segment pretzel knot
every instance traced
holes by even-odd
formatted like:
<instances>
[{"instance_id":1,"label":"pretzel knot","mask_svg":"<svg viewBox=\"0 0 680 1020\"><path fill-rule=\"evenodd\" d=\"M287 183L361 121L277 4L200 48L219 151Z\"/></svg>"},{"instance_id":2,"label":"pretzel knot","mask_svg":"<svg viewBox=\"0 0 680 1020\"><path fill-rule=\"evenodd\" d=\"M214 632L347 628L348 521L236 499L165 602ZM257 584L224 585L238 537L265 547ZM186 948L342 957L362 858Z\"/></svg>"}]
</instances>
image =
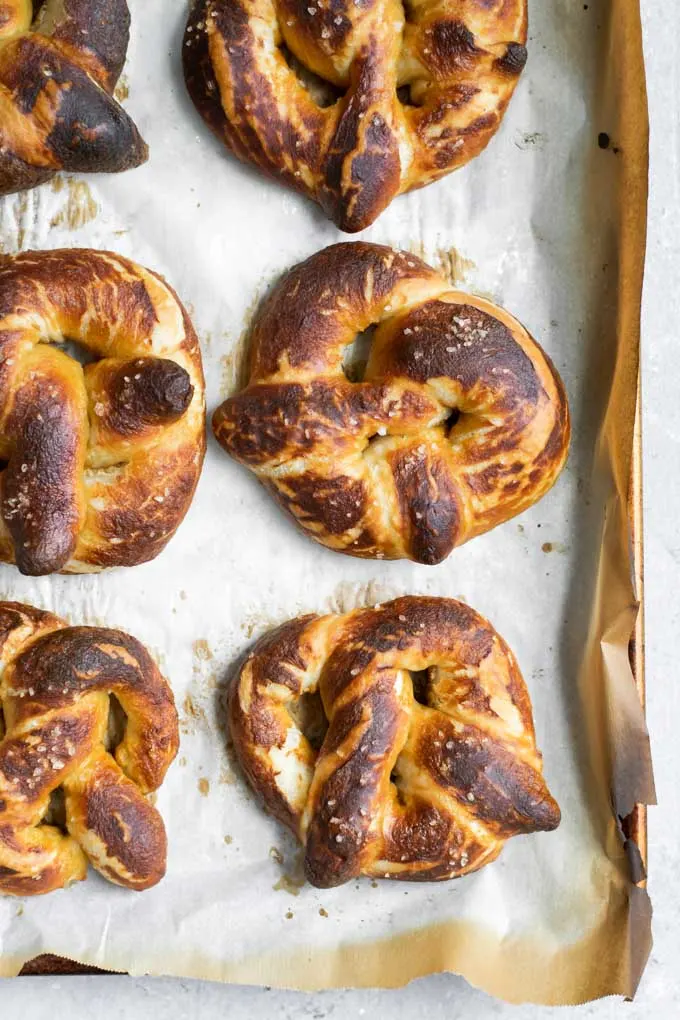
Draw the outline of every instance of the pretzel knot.
<instances>
[{"instance_id":1,"label":"pretzel knot","mask_svg":"<svg viewBox=\"0 0 680 1020\"><path fill-rule=\"evenodd\" d=\"M194 103L209 126L239 158L255 164L260 170L317 201L342 230L358 231L372 223L396 195L432 182L478 156L497 129L526 61L527 0L378 0L197 0L188 21L183 50L185 80Z\"/></svg>"},{"instance_id":2,"label":"pretzel knot","mask_svg":"<svg viewBox=\"0 0 680 1020\"><path fill-rule=\"evenodd\" d=\"M85 878L88 860L106 879L138 891L156 884L165 874L166 836L161 816L144 795L158 789L178 749L178 722L171 690L146 650L137 640L119 631L94 627L70 627L57 617L23 604L0 602L0 723L4 712L5 737L0 730L0 894L31 895L46 893ZM124 735L111 754L106 749L110 694L115 696L128 717ZM64 830L46 820L52 795L60 789L64 795Z\"/></svg>"},{"instance_id":3,"label":"pretzel knot","mask_svg":"<svg viewBox=\"0 0 680 1020\"><path fill-rule=\"evenodd\" d=\"M450 599L403 597L375 608L359 609L341 616L310 616L290 621L258 642L229 691L230 725L235 747L247 777L269 811L298 836L304 845L306 877L319 888L338 885L360 875L429 881L453 878L476 870L497 857L507 839L514 835L557 828L561 815L544 782L540 755L536 749L530 699L512 652L487 621L465 605ZM314 720L310 703L319 693L327 732Z\"/></svg>"},{"instance_id":4,"label":"pretzel knot","mask_svg":"<svg viewBox=\"0 0 680 1020\"><path fill-rule=\"evenodd\" d=\"M0 261L0 456L6 461L0 476L0 560L15 562L23 573L74 572L141 563L157 555L177 529L191 501L204 456L204 391L200 352L194 330L175 292L158 276L112 253L82 249L25 253ZM51 343L76 340L96 360L84 366Z\"/></svg>"},{"instance_id":5,"label":"pretzel knot","mask_svg":"<svg viewBox=\"0 0 680 1020\"><path fill-rule=\"evenodd\" d=\"M455 547L531 506L550 488L566 461L570 431L568 407L562 384L548 357L514 318L487 300L453 291L441 277L413 255L377 245L356 242L332 246L293 269L273 291L253 323L248 387L219 406L213 420L216 437L228 453L252 469L299 525L325 546L361 557L409 558L429 565L441 561ZM377 323L362 381L349 381L342 357L360 332Z\"/></svg>"},{"instance_id":6,"label":"pretzel knot","mask_svg":"<svg viewBox=\"0 0 680 1020\"><path fill-rule=\"evenodd\" d=\"M148 151L134 124L112 95L125 61L130 21L126 0L49 0L37 5L28 0L0 0L0 195L22 190L44 183L57 171L88 172L117 172L136 167L147 159Z\"/></svg>"}]
</instances>

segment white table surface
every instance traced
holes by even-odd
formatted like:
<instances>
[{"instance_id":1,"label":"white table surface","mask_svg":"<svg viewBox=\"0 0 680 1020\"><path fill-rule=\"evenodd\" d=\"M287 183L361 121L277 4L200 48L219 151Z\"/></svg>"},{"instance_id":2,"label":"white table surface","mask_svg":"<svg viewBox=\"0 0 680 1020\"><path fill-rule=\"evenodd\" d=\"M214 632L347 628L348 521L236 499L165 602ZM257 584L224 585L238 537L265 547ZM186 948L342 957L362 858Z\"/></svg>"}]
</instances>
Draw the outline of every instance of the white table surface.
<instances>
[{"instance_id":1,"label":"white table surface","mask_svg":"<svg viewBox=\"0 0 680 1020\"><path fill-rule=\"evenodd\" d=\"M568 1017L607 1020L615 1017L672 1020L680 1015L680 736L676 730L680 702L674 644L680 630L680 601L676 588L680 558L680 402L677 385L680 378L680 46L680 4L675 0L642 0L651 120L651 173L650 222L645 292L643 349L648 717L652 741L659 808L651 808L649 824L649 887L654 906L654 949L634 1004L611 998L571 1009ZM166 1020L197 1017L260 1020L334 1017L342 1020L363 1017L411 1020L426 1014L428 1020L503 1017L537 1020L564 1014L561 1010L529 1006L513 1007L498 1003L451 974L422 979L396 991L351 991L308 994L218 985L193 981L115 977L28 978L0 981L0 1016L34 1020L61 1015L76 1018L103 1015L109 1020L136 1020L154 1013Z\"/></svg>"}]
</instances>

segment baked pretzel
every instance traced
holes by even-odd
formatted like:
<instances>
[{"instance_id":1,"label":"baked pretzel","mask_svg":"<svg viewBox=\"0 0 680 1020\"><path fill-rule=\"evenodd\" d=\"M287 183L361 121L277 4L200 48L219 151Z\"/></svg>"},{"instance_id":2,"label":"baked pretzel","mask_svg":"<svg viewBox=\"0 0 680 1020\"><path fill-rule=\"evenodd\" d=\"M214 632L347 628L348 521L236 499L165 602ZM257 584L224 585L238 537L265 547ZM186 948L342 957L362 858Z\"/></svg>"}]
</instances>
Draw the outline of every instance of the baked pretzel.
<instances>
[{"instance_id":1,"label":"baked pretzel","mask_svg":"<svg viewBox=\"0 0 680 1020\"><path fill-rule=\"evenodd\" d=\"M536 748L530 699L513 654L490 624L466 605L448 598L403 597L376 607L330 616L309 616L290 621L258 641L229 690L229 719L235 749L248 779L268 810L296 834L305 847L305 874L318 887L336 886L360 875L426 881L449 879L477 870L497 857L507 839L514 835L557 828L561 814L543 779L541 757ZM319 693L328 728L317 750L300 724L310 696Z\"/></svg>"},{"instance_id":2,"label":"baked pretzel","mask_svg":"<svg viewBox=\"0 0 680 1020\"><path fill-rule=\"evenodd\" d=\"M460 167L480 153L497 130L526 60L527 0L410 0L405 6L398 0L196 0L186 29L183 52L185 80L192 100L211 129L240 159L318 202L341 230L360 231L374 221L396 195L423 186Z\"/></svg>"},{"instance_id":3,"label":"baked pretzel","mask_svg":"<svg viewBox=\"0 0 680 1020\"><path fill-rule=\"evenodd\" d=\"M149 152L134 123L112 96L126 57L130 19L126 0L47 0L35 4L28 0L0 0L0 195L35 187L62 170L80 173L117 172L136 167L146 160Z\"/></svg>"},{"instance_id":4,"label":"baked pretzel","mask_svg":"<svg viewBox=\"0 0 680 1020\"><path fill-rule=\"evenodd\" d=\"M6 462L0 476L0 560L16 563L22 573L77 572L140 563L156 556L175 532L190 504L204 455L204 391L200 352L192 325L175 292L158 276L115 254L82 249L25 253L0 259L0 456ZM100 359L84 366L52 344L69 339L77 342Z\"/></svg>"},{"instance_id":5,"label":"baked pretzel","mask_svg":"<svg viewBox=\"0 0 680 1020\"><path fill-rule=\"evenodd\" d=\"M409 558L429 565L441 561L455 547L530 507L552 486L566 460L570 431L568 407L562 383L547 356L512 315L486 300L454 291L435 271L411 254L372 244L355 242L331 246L296 267L277 285L259 313L252 328L249 386L217 408L213 420L216 437L229 454L250 468L305 531L330 548L361 557ZM362 382L351 382L343 372L343 355L358 333L378 322Z\"/></svg>"},{"instance_id":6,"label":"baked pretzel","mask_svg":"<svg viewBox=\"0 0 680 1020\"><path fill-rule=\"evenodd\" d=\"M86 878L87 859L106 879L140 891L158 883L166 871L166 834L161 816L144 795L158 789L178 749L178 721L171 690L143 645L122 631L93 627L71 627L56 616L19 603L5 602L0 603L0 724L4 713L4 737L0 727L0 893L24 896L46 893ZM124 735L114 750L106 747L110 695L115 695L127 716ZM52 795L61 790L64 795L64 818L48 820Z\"/></svg>"}]
</instances>

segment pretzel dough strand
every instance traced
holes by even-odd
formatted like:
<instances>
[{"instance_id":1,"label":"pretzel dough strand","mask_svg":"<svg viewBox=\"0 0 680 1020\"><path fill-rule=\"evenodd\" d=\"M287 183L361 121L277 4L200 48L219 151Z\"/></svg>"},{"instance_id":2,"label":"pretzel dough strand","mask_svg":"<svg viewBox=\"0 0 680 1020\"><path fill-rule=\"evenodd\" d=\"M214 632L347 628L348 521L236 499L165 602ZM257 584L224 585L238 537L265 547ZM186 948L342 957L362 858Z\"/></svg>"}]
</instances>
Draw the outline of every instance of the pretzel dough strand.
<instances>
[{"instance_id":1,"label":"pretzel dough strand","mask_svg":"<svg viewBox=\"0 0 680 1020\"><path fill-rule=\"evenodd\" d=\"M403 5L397 0L197 0L188 21L183 50L186 83L193 101L212 130L241 158L317 201L342 230L357 231L369 225L396 195L424 185L465 164L483 149L497 129L526 59L526 0L424 0ZM342 94L322 99L305 79L310 74Z\"/></svg>"},{"instance_id":2,"label":"pretzel dough strand","mask_svg":"<svg viewBox=\"0 0 680 1020\"><path fill-rule=\"evenodd\" d=\"M542 778L541 757L536 748L530 698L512 653L490 624L468 607L451 599L404 597L371 609L359 609L341 616L311 617L291 621L259 641L232 684L229 696L230 730L246 776L269 810L298 836L305 847L305 871L311 883L324 887L340 884L360 875L418 880L445 880L474 870L496 857L511 835L556 828L561 815ZM304 697L319 691L329 727L318 752L300 727L296 710ZM417 701L411 676L428 675Z\"/></svg>"},{"instance_id":3,"label":"pretzel dough strand","mask_svg":"<svg viewBox=\"0 0 680 1020\"><path fill-rule=\"evenodd\" d=\"M24 573L39 574L56 570L77 571L142 562L156 555L174 533L191 501L204 454L204 399L200 353L193 329L175 294L161 278L118 256L85 249L27 253L0 261L0 453L7 465L0 477L0 558L16 562ZM84 365L49 344L75 339L100 360Z\"/></svg>"},{"instance_id":4,"label":"pretzel dough strand","mask_svg":"<svg viewBox=\"0 0 680 1020\"><path fill-rule=\"evenodd\" d=\"M34 19L30 0L0 0L0 195L16 192L47 182L59 169L74 172L119 172L142 164L149 152L134 123L112 96L124 63L128 43L130 19L126 0L45 0Z\"/></svg>"},{"instance_id":5,"label":"pretzel dough strand","mask_svg":"<svg viewBox=\"0 0 680 1020\"><path fill-rule=\"evenodd\" d=\"M537 501L553 484L566 460L570 435L569 412L563 385L548 357L511 315L486 300L452 291L441 277L414 256L378 245L357 242L331 246L288 272L263 305L252 328L249 386L220 405L212 418L216 437L229 454L249 467L300 526L329 548L363 557L409 558L429 564L440 562L456 546L512 517ZM371 323L377 326L362 381L350 382L343 370L343 351Z\"/></svg>"},{"instance_id":6,"label":"pretzel dough strand","mask_svg":"<svg viewBox=\"0 0 680 1020\"><path fill-rule=\"evenodd\" d=\"M133 889L145 889L157 883L165 873L166 835L160 816L144 795L158 788L178 748L178 722L171 691L142 644L122 632L93 627L70 627L56 616L16 603L0 603L0 706L4 712L5 734L0 733L0 893L25 896L46 893L85 878L88 859L107 879ZM115 694L128 717L125 733L113 754L105 750L110 694ZM52 795L58 788L65 792L65 831L44 821Z\"/></svg>"}]
</instances>

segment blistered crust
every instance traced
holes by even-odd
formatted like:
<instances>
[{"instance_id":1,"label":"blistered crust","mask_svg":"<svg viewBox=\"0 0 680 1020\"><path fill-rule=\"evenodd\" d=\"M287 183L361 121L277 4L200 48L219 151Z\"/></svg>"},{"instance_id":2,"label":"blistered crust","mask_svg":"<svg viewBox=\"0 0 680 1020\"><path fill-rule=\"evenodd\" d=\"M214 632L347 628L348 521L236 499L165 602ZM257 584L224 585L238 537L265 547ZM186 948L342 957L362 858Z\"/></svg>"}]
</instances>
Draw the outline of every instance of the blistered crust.
<instances>
[{"instance_id":1,"label":"blistered crust","mask_svg":"<svg viewBox=\"0 0 680 1020\"><path fill-rule=\"evenodd\" d=\"M178 722L172 692L147 651L138 641L123 632L95 627L70 627L57 617L18 603L0 603L0 706L3 710L5 733L0 735L0 893L25 896L46 893L85 878L88 859L107 879L131 889L142 890L155 885L165 874L167 843L163 822L155 807L144 797L159 787L178 749ZM105 747L111 693L116 696L127 717L125 734L110 754ZM64 796L64 829L44 820L53 794L60 789Z\"/></svg>"},{"instance_id":2,"label":"blistered crust","mask_svg":"<svg viewBox=\"0 0 680 1020\"><path fill-rule=\"evenodd\" d=\"M565 389L550 359L516 319L490 301L453 291L437 273L410 253L356 241L329 247L292 269L274 289L257 316L252 330L249 383L244 390L223 402L212 417L216 438L230 455L253 470L272 495L309 535L330 548L359 557L405 558L436 565L456 547L528 508L549 490L565 463L571 433ZM342 369L346 346L371 325L378 324L362 381L351 382Z\"/></svg>"},{"instance_id":3,"label":"blistered crust","mask_svg":"<svg viewBox=\"0 0 680 1020\"><path fill-rule=\"evenodd\" d=\"M427 0L405 6L394 0L195 0L186 29L183 51L185 81L193 102L210 128L240 159L318 202L341 229L352 232L368 227L396 195L423 186L460 167L481 152L497 130L526 60L527 0ZM329 94L320 105L292 67L293 63L323 80Z\"/></svg>"},{"instance_id":4,"label":"blistered crust","mask_svg":"<svg viewBox=\"0 0 680 1020\"><path fill-rule=\"evenodd\" d=\"M0 557L30 575L97 570L105 567L134 565L154 558L174 534L189 507L200 471L205 449L204 385L199 345L188 315L173 290L158 276L113 253L76 249L25 253L0 260L0 455L6 463L0 475ZM66 339L80 343L96 359L84 366L52 344Z\"/></svg>"},{"instance_id":5,"label":"blistered crust","mask_svg":"<svg viewBox=\"0 0 680 1020\"><path fill-rule=\"evenodd\" d=\"M498 856L505 842L513 835L557 828L561 814L543 779L541 756L536 748L530 698L513 654L491 625L468 606L448 598L404 597L374 608L360 609L340 616L310 617L290 621L258 642L229 688L229 720L234 746L247 778L268 810L297 835L305 847L305 871L309 881L322 888L341 884L360 875L426 881L450 879L478 869ZM303 699L320 694L329 728L317 752L296 720Z\"/></svg>"},{"instance_id":6,"label":"blistered crust","mask_svg":"<svg viewBox=\"0 0 680 1020\"><path fill-rule=\"evenodd\" d=\"M61 170L80 173L125 171L141 164L148 158L148 149L131 119L112 95L124 63L128 43L130 19L126 0L46 0L33 19L33 5L27 0L0 0L0 196L37 186Z\"/></svg>"}]
</instances>

